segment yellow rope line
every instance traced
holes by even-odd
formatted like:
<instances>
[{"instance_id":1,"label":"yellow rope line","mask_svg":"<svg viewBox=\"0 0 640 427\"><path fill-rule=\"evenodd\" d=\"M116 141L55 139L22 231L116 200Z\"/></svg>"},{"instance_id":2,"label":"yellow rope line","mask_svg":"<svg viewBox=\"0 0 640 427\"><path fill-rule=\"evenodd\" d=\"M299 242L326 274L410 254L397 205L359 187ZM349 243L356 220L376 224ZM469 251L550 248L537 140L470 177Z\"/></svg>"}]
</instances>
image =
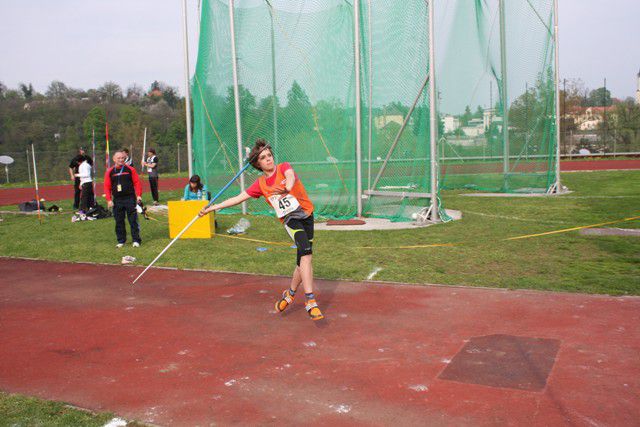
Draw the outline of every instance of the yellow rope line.
<instances>
[{"instance_id":1,"label":"yellow rope line","mask_svg":"<svg viewBox=\"0 0 640 427\"><path fill-rule=\"evenodd\" d=\"M503 239L500 241L509 241L555 234L563 233L583 229L591 228L605 225L609 225L624 222L632 221L640 219L639 215L634 217L626 218L618 220L594 224L557 230L546 232L526 235L518 236ZM463 245L465 243L445 243L443 244L417 245L397 246L376 246L356 247L356 249L411 249L437 247L450 247Z\"/></svg>"},{"instance_id":2,"label":"yellow rope line","mask_svg":"<svg viewBox=\"0 0 640 427\"><path fill-rule=\"evenodd\" d=\"M219 142L222 148L223 153L232 171L235 171L233 164L228 156L226 151L226 147L222 141L220 136L217 131L213 123L211 118L207 107L204 101L204 97L200 83L197 74L194 74L195 81L199 91L200 95L201 102L203 106L206 116L215 135Z\"/></svg>"},{"instance_id":3,"label":"yellow rope line","mask_svg":"<svg viewBox=\"0 0 640 427\"><path fill-rule=\"evenodd\" d=\"M222 237L233 239L236 239L254 242L262 243L281 246L290 246L293 244L291 243L279 242L275 242L249 238L237 236L233 236L222 234L216 234L213 236Z\"/></svg>"},{"instance_id":4,"label":"yellow rope line","mask_svg":"<svg viewBox=\"0 0 640 427\"><path fill-rule=\"evenodd\" d=\"M513 237L504 240L516 240L547 235L562 233L572 231L600 226L613 224L623 222L631 221L635 220L640 219L640 216L636 216L619 220L606 222L595 224L564 229L547 232Z\"/></svg>"},{"instance_id":5,"label":"yellow rope line","mask_svg":"<svg viewBox=\"0 0 640 427\"><path fill-rule=\"evenodd\" d=\"M374 246L356 247L356 249L413 249L418 248L441 247L452 247L458 245L453 243L445 243L441 244L420 245L398 246Z\"/></svg>"}]
</instances>

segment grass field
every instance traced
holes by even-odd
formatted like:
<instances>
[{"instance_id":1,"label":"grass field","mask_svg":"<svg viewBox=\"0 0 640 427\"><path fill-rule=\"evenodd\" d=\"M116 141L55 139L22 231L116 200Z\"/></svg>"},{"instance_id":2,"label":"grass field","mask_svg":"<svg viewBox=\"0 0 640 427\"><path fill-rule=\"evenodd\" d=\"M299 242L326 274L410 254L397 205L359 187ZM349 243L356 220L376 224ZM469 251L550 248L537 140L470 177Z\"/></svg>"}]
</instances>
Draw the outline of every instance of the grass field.
<instances>
[{"instance_id":1,"label":"grass field","mask_svg":"<svg viewBox=\"0 0 640 427\"><path fill-rule=\"evenodd\" d=\"M364 280L374 268L381 268L374 280L430 284L480 286L613 294L640 294L640 238L618 236L583 236L574 231L510 241L506 238L619 220L640 215L640 171L565 173L562 181L574 192L565 196L528 198L480 198L463 196L464 191L445 191L443 197L446 208L463 211L463 220L424 228L400 231L316 232L314 262L315 276L328 279ZM115 248L114 221L109 219L90 222L70 223L70 213L47 216L40 226L35 216L2 215L4 220L0 225L0 251L1 255L57 260L119 263L123 255L134 255L138 265L147 265L169 242L166 216L156 215L154 221L142 221L143 247L135 249L129 246L119 250ZM157 264L163 266L286 275L291 274L296 252L288 246L215 237L210 240L189 240L177 242ZM250 216L252 226L244 237L288 244L288 236L273 217ZM221 233L239 220L240 215L218 215ZM452 247L434 247L398 250L398 246L439 244L454 243ZM640 228L640 220L634 220L607 226L626 228ZM179 198L178 192L162 194L162 200ZM58 203L70 212L70 200ZM258 252L256 247L266 246L268 251Z\"/></svg>"},{"instance_id":2,"label":"grass field","mask_svg":"<svg viewBox=\"0 0 640 427\"><path fill-rule=\"evenodd\" d=\"M61 402L45 401L34 398L0 392L0 426L81 426L86 427L103 426L114 418L113 413L104 413L96 414L71 407ZM126 427L135 427L145 425L135 422L129 422Z\"/></svg>"}]
</instances>

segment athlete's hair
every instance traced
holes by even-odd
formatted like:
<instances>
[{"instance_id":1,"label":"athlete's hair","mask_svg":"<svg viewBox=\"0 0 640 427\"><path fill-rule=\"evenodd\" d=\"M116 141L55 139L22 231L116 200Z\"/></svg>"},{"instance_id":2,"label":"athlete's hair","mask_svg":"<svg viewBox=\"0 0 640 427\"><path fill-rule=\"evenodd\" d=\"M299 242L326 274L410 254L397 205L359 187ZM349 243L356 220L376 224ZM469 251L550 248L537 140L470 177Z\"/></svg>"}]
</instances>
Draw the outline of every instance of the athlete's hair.
<instances>
[{"instance_id":1,"label":"athlete's hair","mask_svg":"<svg viewBox=\"0 0 640 427\"><path fill-rule=\"evenodd\" d=\"M262 171L259 165L258 159L260 154L263 150L267 149L271 151L271 147L265 139L260 138L255 141L254 146L250 152L248 158L252 166L256 169Z\"/></svg>"}]
</instances>

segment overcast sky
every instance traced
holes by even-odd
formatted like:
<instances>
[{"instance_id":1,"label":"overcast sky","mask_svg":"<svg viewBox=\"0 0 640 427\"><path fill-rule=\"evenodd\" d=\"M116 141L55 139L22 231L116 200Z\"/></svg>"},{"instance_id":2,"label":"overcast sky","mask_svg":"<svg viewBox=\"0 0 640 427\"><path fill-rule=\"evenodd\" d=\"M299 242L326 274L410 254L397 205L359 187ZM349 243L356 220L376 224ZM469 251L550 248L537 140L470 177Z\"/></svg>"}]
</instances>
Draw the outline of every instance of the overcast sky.
<instances>
[{"instance_id":1,"label":"overcast sky","mask_svg":"<svg viewBox=\"0 0 640 427\"><path fill-rule=\"evenodd\" d=\"M19 82L32 83L38 92L44 92L51 80L61 80L69 86L82 89L95 88L110 80L125 88L135 82L147 89L153 80L163 81L184 91L184 75L181 0L0 0L0 81L11 88L16 88ZM640 0L559 0L561 78L581 78L590 89L600 87L605 77L613 96L620 98L634 95L637 88L637 75L640 68ZM198 0L188 0L191 68L193 74L197 52L197 16Z\"/></svg>"}]
</instances>

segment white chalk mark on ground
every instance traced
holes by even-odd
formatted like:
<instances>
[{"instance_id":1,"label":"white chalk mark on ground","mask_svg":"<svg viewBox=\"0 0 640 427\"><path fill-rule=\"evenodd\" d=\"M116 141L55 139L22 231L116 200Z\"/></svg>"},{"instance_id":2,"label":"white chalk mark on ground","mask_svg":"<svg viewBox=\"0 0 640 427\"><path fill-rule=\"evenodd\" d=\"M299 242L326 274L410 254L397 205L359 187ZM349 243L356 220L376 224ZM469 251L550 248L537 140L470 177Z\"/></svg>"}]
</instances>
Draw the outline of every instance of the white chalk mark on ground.
<instances>
[{"instance_id":1,"label":"white chalk mark on ground","mask_svg":"<svg viewBox=\"0 0 640 427\"><path fill-rule=\"evenodd\" d=\"M314 341L311 341L303 343L304 346L309 348L312 347L316 347L317 345Z\"/></svg>"},{"instance_id":2,"label":"white chalk mark on ground","mask_svg":"<svg viewBox=\"0 0 640 427\"><path fill-rule=\"evenodd\" d=\"M233 380L230 380L224 383L225 386L229 387L234 385L237 381L235 379L231 379Z\"/></svg>"},{"instance_id":3,"label":"white chalk mark on ground","mask_svg":"<svg viewBox=\"0 0 640 427\"><path fill-rule=\"evenodd\" d=\"M186 350L183 350L177 353L179 355L185 355L189 353L189 350L185 349Z\"/></svg>"},{"instance_id":4,"label":"white chalk mark on ground","mask_svg":"<svg viewBox=\"0 0 640 427\"><path fill-rule=\"evenodd\" d=\"M409 386L410 389L415 391L418 392L424 392L428 391L428 387L426 385L418 384L416 385Z\"/></svg>"},{"instance_id":5,"label":"white chalk mark on ground","mask_svg":"<svg viewBox=\"0 0 640 427\"><path fill-rule=\"evenodd\" d=\"M264 294L268 293L268 291L263 289L259 291L260 294Z\"/></svg>"},{"instance_id":6,"label":"white chalk mark on ground","mask_svg":"<svg viewBox=\"0 0 640 427\"><path fill-rule=\"evenodd\" d=\"M174 363L171 363L166 367L160 370L159 371L159 372L164 373L171 372L169 371L174 371L178 369L178 365Z\"/></svg>"},{"instance_id":7,"label":"white chalk mark on ground","mask_svg":"<svg viewBox=\"0 0 640 427\"><path fill-rule=\"evenodd\" d=\"M381 271L382 271L382 268L378 267L375 267L370 273L367 277L366 280L370 280Z\"/></svg>"},{"instance_id":8,"label":"white chalk mark on ground","mask_svg":"<svg viewBox=\"0 0 640 427\"><path fill-rule=\"evenodd\" d=\"M124 427L128 424L126 420L119 418L114 418L111 420L102 427Z\"/></svg>"},{"instance_id":9,"label":"white chalk mark on ground","mask_svg":"<svg viewBox=\"0 0 640 427\"><path fill-rule=\"evenodd\" d=\"M440 361L447 364L451 362L451 359L445 358L444 358Z\"/></svg>"},{"instance_id":10,"label":"white chalk mark on ground","mask_svg":"<svg viewBox=\"0 0 640 427\"><path fill-rule=\"evenodd\" d=\"M349 405L343 404L340 404L336 405L330 405L330 408L334 410L337 413L349 413L351 410L351 406Z\"/></svg>"},{"instance_id":11,"label":"white chalk mark on ground","mask_svg":"<svg viewBox=\"0 0 640 427\"><path fill-rule=\"evenodd\" d=\"M221 296L223 298L230 298L234 296L233 294L226 294Z\"/></svg>"}]
</instances>

